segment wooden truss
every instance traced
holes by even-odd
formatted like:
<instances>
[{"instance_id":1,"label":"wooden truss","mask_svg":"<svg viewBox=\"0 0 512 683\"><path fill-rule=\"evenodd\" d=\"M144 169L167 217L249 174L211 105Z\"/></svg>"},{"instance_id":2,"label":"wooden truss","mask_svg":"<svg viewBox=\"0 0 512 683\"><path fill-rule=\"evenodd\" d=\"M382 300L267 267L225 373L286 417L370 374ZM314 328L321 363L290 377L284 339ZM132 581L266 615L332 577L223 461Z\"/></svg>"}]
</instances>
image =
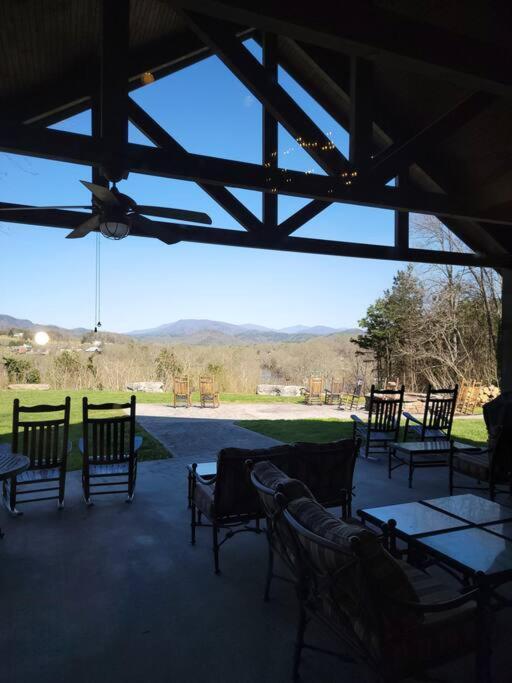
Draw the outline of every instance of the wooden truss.
<instances>
[{"instance_id":1,"label":"wooden truss","mask_svg":"<svg viewBox=\"0 0 512 683\"><path fill-rule=\"evenodd\" d=\"M129 52L129 1L111 2L104 0L102 53L97 63L97 79L88 73L64 86L57 84L29 102L6 102L0 124L0 151L92 166L95 182L118 181L132 172L195 182L242 226L245 231L155 222L154 237L170 243L184 241L308 253L430 263L512 267L512 258L482 229L482 224L512 225L509 207L474 204L469 196L458 196L442 185L430 191L421 188L411 178L410 167L422 164L423 156L436 141L446 139L492 104L494 98L509 90L508 74L497 73L492 88L472 66L456 62L463 58L451 50L450 76L455 70L462 80L483 85L429 124L404 139L386 122L375 122L372 106L373 63L362 56L362 49L342 53L327 29L324 42L317 36L307 35L311 44L307 50L294 42L309 31L296 20L293 35L279 22L271 23L263 12L240 11L231 18L254 28L236 30L224 18L218 2L174 2L192 32L186 46L167 41ZM140 74L148 70L158 79L215 53L263 105L262 164L255 164L189 153L128 95L140 85ZM294 232L334 202L388 209L395 211L395 242L393 246L371 245L293 236ZM345 157L277 81L277 65L282 65L350 133L350 157ZM409 247L409 212L438 216L476 252L457 254ZM327 175L293 171L278 167L277 124L284 126ZM81 211L3 211L5 221L73 229L89 216ZM53 130L46 126L90 108L93 122L91 136ZM348 83L340 82L315 50L316 43L332 48L337 59L350 60ZM261 191L263 220L259 220L227 187ZM278 198L280 194L308 198L311 202L278 224ZM430 49L424 59L402 55L413 67L436 69L435 56ZM129 120L156 146L128 143ZM296 69L292 55L300 53L318 77L310 80ZM242 43L251 35L261 43L263 59L261 64ZM386 32L379 33L380 48L386 55ZM352 11L353 35L358 36L357 12ZM348 107L340 106L333 93L343 94ZM378 143L384 129L389 130L387 144ZM294 47L282 59L280 46ZM21 207L4 203L1 208ZM395 186L386 185L395 178Z\"/></svg>"}]
</instances>

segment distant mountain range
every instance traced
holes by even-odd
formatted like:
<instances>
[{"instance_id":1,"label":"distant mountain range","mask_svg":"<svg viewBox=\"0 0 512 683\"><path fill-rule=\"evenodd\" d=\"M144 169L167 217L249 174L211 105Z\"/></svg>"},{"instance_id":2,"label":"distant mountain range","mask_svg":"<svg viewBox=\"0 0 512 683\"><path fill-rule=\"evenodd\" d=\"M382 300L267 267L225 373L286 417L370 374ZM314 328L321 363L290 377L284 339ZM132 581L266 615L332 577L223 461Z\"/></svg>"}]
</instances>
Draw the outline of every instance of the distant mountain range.
<instances>
[{"instance_id":1,"label":"distant mountain range","mask_svg":"<svg viewBox=\"0 0 512 683\"><path fill-rule=\"evenodd\" d=\"M358 333L359 330L321 326L312 326L298 325L286 328L276 329L250 323L240 325L225 322L202 319L183 319L153 328L133 331L128 333L131 337L148 338L161 340L169 338L176 342L184 342L196 344L218 344L251 343L302 341L312 337L343 333Z\"/></svg>"},{"instance_id":2,"label":"distant mountain range","mask_svg":"<svg viewBox=\"0 0 512 683\"><path fill-rule=\"evenodd\" d=\"M127 341L132 337L146 341L165 342L200 345L224 345L289 342L297 342L316 337L337 334L353 335L362 332L358 329L336 328L325 326L311 326L299 325L277 329L250 323L239 325L225 322L202 319L183 319L153 328L133 331L126 334L106 333L120 341ZM0 331L15 329L36 331L41 329L60 337L80 337L91 330L85 328L68 329L53 325L34 323L30 320L18 318L0 313Z\"/></svg>"}]
</instances>

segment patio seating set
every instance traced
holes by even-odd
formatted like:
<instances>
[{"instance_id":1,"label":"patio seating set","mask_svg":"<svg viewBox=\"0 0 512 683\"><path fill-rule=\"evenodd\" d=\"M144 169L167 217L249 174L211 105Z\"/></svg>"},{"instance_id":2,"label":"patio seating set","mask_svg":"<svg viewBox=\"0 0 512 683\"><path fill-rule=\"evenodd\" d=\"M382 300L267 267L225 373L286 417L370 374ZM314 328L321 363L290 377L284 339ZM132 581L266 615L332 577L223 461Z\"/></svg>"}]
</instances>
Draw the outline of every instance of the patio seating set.
<instances>
[{"instance_id":1,"label":"patio seating set","mask_svg":"<svg viewBox=\"0 0 512 683\"><path fill-rule=\"evenodd\" d=\"M308 385L303 392L305 403L308 405L336 405L343 410L351 410L358 407L360 401L363 396L363 381L358 379L354 387L350 390L345 388L345 381L340 379L332 378L329 387L325 387L324 378L319 376L311 376L308 381Z\"/></svg>"},{"instance_id":2,"label":"patio seating set","mask_svg":"<svg viewBox=\"0 0 512 683\"><path fill-rule=\"evenodd\" d=\"M261 522L264 518L269 551L263 598L269 600L272 579L279 578L292 583L297 596L299 616L293 662L293 676L298 677L302 652L306 648L334 655L367 667L383 681L397 681L422 674L431 667L473 652L476 658L477 681L491 681L490 621L493 611L512 604L498 589L512 579L512 509L473 494L453 495L453 471L476 474L459 466L467 454L449 440L456 388L446 397L446 391L429 390L429 410L421 421L408 414L406 432L423 438L415 444L448 443L444 462L450 466L450 497L360 510L352 518L353 475L362 440L374 442L370 435L376 434L379 442L395 444L404 388L379 395L372 387L373 405L367 425L354 421L354 438L327 444L292 444L257 450L223 449L216 462L188 465L192 544L196 543L197 527L212 527L215 573L219 573L219 547L242 530L262 533ZM512 459L509 444L512 425L512 394L505 394L486 406L484 414L491 439L485 453L492 471L502 483L512 484ZM340 649L336 653L306 642L305 631L311 619L321 623L335 636ZM496 491L477 467L479 481L487 481L492 499ZM396 429L392 439L382 439L390 424ZM451 577L451 583L437 577L444 568ZM275 570L277 557L285 571L284 577ZM219 541L220 530L227 530L224 538ZM339 515L326 509L338 507ZM440 418L429 420L432 411Z\"/></svg>"},{"instance_id":3,"label":"patio seating set","mask_svg":"<svg viewBox=\"0 0 512 683\"><path fill-rule=\"evenodd\" d=\"M71 397L66 397L63 405L22 406L18 398L14 400L11 451L3 455L4 475L0 477L3 481L3 499L8 511L15 515L21 514L17 506L23 503L57 499L59 509L64 507L67 466L72 444L69 440ZM135 435L136 398L132 395L130 402L122 404L107 403L101 404L91 404L85 396L82 402L82 435L78 444L82 459L82 484L84 499L87 505L92 505L91 496L118 493L126 493L128 502L133 501L137 470L137 453L142 444L142 437Z\"/></svg>"}]
</instances>

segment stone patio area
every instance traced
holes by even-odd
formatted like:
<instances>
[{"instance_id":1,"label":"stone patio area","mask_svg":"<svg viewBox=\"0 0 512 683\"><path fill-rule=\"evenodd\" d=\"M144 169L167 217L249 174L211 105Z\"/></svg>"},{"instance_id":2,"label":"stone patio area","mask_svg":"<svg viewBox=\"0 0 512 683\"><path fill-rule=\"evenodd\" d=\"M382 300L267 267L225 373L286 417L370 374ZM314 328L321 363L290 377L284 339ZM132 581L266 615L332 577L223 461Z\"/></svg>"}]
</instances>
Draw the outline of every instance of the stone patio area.
<instances>
[{"instance_id":1,"label":"stone patio area","mask_svg":"<svg viewBox=\"0 0 512 683\"><path fill-rule=\"evenodd\" d=\"M227 542L221 553L221 576L213 575L210 530L199 528L197 546L189 543L189 514L186 503L186 464L190 458L178 454L170 460L141 463L134 503L128 506L122 497L104 496L91 508L86 508L81 497L80 472L69 473L65 510L58 512L52 503L26 506L24 516L12 518L2 509L0 519L6 537L0 542L0 584L2 588L0 646L3 680L13 683L61 683L167 683L171 681L202 683L281 683L289 680L297 613L294 592L290 585L275 581L269 604L261 600L266 562L266 541L264 535L242 534ZM358 460L355 473L356 489L355 508L446 495L448 474L442 469L418 471L413 490L408 490L405 470L396 472L389 483L384 463ZM357 682L365 680L359 668L307 650L303 656L302 679L306 682ZM512 664L512 649L502 645L510 639L508 630L498 627L494 665L497 672L494 683L509 683ZM473 660L469 659L435 671L435 677L448 681L473 680ZM310 639L320 645L335 646L319 626L312 625ZM161 430L180 426L181 418L169 420L152 416ZM183 436L194 442L201 421L189 421ZM252 445L264 444L251 432Z\"/></svg>"}]
</instances>

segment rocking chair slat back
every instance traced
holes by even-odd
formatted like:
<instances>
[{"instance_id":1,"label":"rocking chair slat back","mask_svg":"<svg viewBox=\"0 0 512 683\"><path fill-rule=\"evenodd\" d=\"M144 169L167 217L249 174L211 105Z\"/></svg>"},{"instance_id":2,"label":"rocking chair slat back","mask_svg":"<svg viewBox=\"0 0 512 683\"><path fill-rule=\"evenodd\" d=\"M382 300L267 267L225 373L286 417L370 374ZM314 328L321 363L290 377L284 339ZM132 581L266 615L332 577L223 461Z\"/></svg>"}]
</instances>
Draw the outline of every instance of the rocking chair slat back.
<instances>
[{"instance_id":1,"label":"rocking chair slat back","mask_svg":"<svg viewBox=\"0 0 512 683\"><path fill-rule=\"evenodd\" d=\"M368 424L371 431L386 432L398 432L403 405L404 389L403 384L400 390L376 390L374 385L372 385L370 399Z\"/></svg>"},{"instance_id":2,"label":"rocking chair slat back","mask_svg":"<svg viewBox=\"0 0 512 683\"><path fill-rule=\"evenodd\" d=\"M213 377L209 376L201 376L199 379L199 390L201 395L211 396L215 393Z\"/></svg>"},{"instance_id":3,"label":"rocking chair slat back","mask_svg":"<svg viewBox=\"0 0 512 683\"><path fill-rule=\"evenodd\" d=\"M427 429L433 429L446 431L447 438L450 438L451 429L457 401L458 389L458 384L452 389L434 389L429 385L427 392L424 417L422 431L422 437Z\"/></svg>"},{"instance_id":4,"label":"rocking chair slat back","mask_svg":"<svg viewBox=\"0 0 512 683\"><path fill-rule=\"evenodd\" d=\"M94 405L88 404L87 397L83 397L83 438L84 456L93 464L113 464L127 461L134 454L135 442L135 416L136 398L132 396L130 402L125 404L108 404ZM107 410L129 409L129 414L120 416L93 418L89 416L90 411Z\"/></svg>"},{"instance_id":5,"label":"rocking chair slat back","mask_svg":"<svg viewBox=\"0 0 512 683\"><path fill-rule=\"evenodd\" d=\"M50 469L58 466L67 459L70 410L70 397L66 397L64 404L55 406L44 405L20 407L20 401L16 397L13 407L12 452L21 453L30 458L30 469ZM51 412L63 412L63 417L49 420L36 419L26 420L22 419L23 413L44 414Z\"/></svg>"}]
</instances>

